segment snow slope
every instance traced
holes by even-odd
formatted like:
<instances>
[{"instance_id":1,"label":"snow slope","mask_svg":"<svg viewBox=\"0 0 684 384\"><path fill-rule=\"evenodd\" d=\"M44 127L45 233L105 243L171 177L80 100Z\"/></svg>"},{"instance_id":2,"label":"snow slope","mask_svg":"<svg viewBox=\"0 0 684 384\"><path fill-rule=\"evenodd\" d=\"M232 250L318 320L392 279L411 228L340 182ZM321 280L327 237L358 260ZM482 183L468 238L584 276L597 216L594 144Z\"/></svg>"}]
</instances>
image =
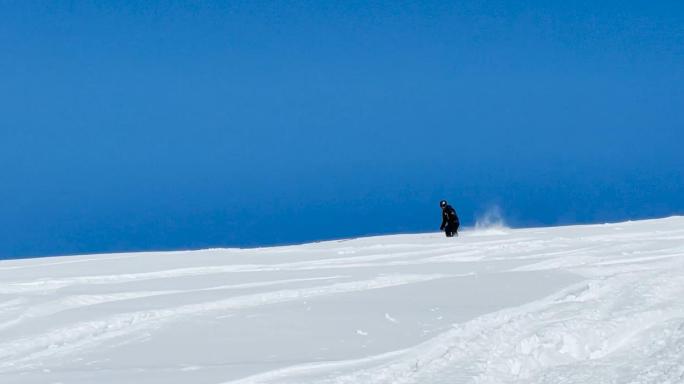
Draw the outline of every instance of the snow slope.
<instances>
[{"instance_id":1,"label":"snow slope","mask_svg":"<svg viewBox=\"0 0 684 384\"><path fill-rule=\"evenodd\" d=\"M5 261L0 262L0 383L485 383L684 383L684 216L664 219L601 225L527 229L495 229L464 231L460 238L448 239L439 234L398 235L259 249L220 249L184 252L116 254Z\"/></svg>"}]
</instances>

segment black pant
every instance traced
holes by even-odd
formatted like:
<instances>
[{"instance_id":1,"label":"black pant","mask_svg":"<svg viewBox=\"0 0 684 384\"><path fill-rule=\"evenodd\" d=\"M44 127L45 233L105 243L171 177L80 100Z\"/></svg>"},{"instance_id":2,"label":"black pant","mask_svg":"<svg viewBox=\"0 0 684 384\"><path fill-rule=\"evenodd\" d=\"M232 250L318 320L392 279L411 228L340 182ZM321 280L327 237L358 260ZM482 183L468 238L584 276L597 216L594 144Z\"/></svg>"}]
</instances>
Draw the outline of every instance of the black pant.
<instances>
[{"instance_id":1,"label":"black pant","mask_svg":"<svg viewBox=\"0 0 684 384\"><path fill-rule=\"evenodd\" d=\"M457 222L450 222L445 226L444 230L447 237L453 237L454 235L458 236L458 229L461 223Z\"/></svg>"}]
</instances>

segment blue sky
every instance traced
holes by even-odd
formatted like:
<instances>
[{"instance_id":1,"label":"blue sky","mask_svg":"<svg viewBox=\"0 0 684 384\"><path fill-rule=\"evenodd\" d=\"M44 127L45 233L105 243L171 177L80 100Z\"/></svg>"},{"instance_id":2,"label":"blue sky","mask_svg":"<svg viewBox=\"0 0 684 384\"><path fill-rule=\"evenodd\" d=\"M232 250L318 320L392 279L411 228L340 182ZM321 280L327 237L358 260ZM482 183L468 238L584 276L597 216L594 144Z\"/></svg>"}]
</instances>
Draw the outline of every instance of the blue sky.
<instances>
[{"instance_id":1,"label":"blue sky","mask_svg":"<svg viewBox=\"0 0 684 384\"><path fill-rule=\"evenodd\" d=\"M385 233L434 231L440 226L439 199L451 200L466 225L473 225L478 215L497 204L512 226L599 222L683 214L684 208L684 2L651 1L331 2L40 2L2 1L0 11L0 258L136 250L267 245Z\"/></svg>"}]
</instances>

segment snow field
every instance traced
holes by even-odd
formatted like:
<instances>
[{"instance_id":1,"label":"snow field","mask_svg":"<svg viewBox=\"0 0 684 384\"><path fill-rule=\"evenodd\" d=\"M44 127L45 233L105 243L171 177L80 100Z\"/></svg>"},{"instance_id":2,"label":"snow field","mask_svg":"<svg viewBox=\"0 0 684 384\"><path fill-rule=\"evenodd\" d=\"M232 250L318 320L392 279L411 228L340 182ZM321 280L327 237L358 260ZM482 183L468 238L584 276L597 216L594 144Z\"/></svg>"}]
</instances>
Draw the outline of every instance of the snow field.
<instances>
[{"instance_id":1,"label":"snow field","mask_svg":"<svg viewBox=\"0 0 684 384\"><path fill-rule=\"evenodd\" d=\"M0 262L0 383L12 383L508 383L684 383L684 217L600 225L526 229L493 228L464 231L460 238L448 239L439 234L387 236L258 249L220 249L180 252L94 255Z\"/></svg>"}]
</instances>

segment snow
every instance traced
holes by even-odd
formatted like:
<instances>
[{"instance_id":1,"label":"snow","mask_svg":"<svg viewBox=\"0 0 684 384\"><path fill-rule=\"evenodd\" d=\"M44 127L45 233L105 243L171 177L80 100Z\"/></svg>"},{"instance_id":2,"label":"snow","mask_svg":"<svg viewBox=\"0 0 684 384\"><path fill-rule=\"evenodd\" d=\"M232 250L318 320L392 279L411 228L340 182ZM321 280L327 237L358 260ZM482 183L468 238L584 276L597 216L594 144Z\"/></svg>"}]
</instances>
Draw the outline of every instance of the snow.
<instances>
[{"instance_id":1,"label":"snow","mask_svg":"<svg viewBox=\"0 0 684 384\"><path fill-rule=\"evenodd\" d=\"M480 228L463 231L457 239L434 233L374 237L282 247L76 256L0 262L0 383L18 383L422 383L684 383L684 216L611 224L526 229Z\"/></svg>"}]
</instances>

